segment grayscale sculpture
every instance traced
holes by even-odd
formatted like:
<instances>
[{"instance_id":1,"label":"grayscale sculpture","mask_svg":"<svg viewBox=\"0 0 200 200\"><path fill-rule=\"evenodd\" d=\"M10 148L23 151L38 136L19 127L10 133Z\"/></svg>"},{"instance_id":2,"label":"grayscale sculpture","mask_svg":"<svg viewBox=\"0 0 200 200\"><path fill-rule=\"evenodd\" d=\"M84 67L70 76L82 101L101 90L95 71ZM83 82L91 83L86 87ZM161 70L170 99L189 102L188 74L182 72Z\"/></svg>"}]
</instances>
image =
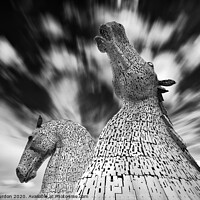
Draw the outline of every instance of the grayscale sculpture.
<instances>
[{"instance_id":1,"label":"grayscale sculpture","mask_svg":"<svg viewBox=\"0 0 200 200\"><path fill-rule=\"evenodd\" d=\"M41 197L53 197L47 199L56 199L56 194L63 195L61 194L68 195L73 191L74 185L77 181L82 175L91 160L93 153L95 143L93 139L87 130L81 125L70 120L53 120L46 123L42 124L42 120L41 115L38 120L37 127L33 132L31 136L29 136L28 141L16 171L18 177L21 182L27 182L35 177L38 169L47 157L51 156L46 169L43 180L41 190L38 196Z\"/></svg>"},{"instance_id":2,"label":"grayscale sculpture","mask_svg":"<svg viewBox=\"0 0 200 200\"><path fill-rule=\"evenodd\" d=\"M106 52L111 61L113 73L113 85L115 93L123 102L122 107L114 117L110 119L102 131L95 149L93 160L81 178L76 187L75 194L82 195L87 195L90 200L104 199L115 200L140 200L187 199L200 200L200 176L199 167L187 151L185 146L181 139L175 132L169 119L162 103L162 93L167 91L160 86L171 86L175 81L169 80L158 81L153 64L144 60L129 42L125 33L124 27L120 24L115 22L110 22L100 26L100 36L95 37L98 48L101 52Z\"/></svg>"}]
</instances>

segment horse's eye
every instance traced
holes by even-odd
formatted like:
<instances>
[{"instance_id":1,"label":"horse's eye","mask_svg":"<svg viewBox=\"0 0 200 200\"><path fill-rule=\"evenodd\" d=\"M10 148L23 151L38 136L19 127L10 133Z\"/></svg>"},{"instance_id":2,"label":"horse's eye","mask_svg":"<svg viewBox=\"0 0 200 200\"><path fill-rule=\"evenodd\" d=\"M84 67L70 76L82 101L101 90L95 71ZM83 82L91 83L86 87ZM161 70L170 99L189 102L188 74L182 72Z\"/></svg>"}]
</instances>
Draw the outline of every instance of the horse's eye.
<instances>
[{"instance_id":1,"label":"horse's eye","mask_svg":"<svg viewBox=\"0 0 200 200\"><path fill-rule=\"evenodd\" d=\"M31 141L33 138L33 136L29 136L28 139L28 141Z\"/></svg>"},{"instance_id":2,"label":"horse's eye","mask_svg":"<svg viewBox=\"0 0 200 200\"><path fill-rule=\"evenodd\" d=\"M152 67L154 67L153 63L149 62L147 63Z\"/></svg>"}]
</instances>

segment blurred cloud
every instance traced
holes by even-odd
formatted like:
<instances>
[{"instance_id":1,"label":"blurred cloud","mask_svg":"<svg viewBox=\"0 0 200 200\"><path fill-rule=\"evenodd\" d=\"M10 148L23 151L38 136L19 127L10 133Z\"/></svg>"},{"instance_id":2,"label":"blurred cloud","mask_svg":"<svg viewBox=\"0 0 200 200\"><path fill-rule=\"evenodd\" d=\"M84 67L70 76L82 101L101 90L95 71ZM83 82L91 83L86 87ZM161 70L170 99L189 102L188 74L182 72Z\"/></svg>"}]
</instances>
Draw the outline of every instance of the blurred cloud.
<instances>
[{"instance_id":1,"label":"blurred cloud","mask_svg":"<svg viewBox=\"0 0 200 200\"><path fill-rule=\"evenodd\" d=\"M72 78L73 79L64 79L61 81L56 85L52 85L49 92L51 96L53 102L55 106L55 116L57 112L57 118L67 118L80 122L81 119L79 109L79 105L78 107L76 96L77 96L78 88L77 82L76 80Z\"/></svg>"},{"instance_id":2,"label":"blurred cloud","mask_svg":"<svg viewBox=\"0 0 200 200\"><path fill-rule=\"evenodd\" d=\"M46 63L50 65L49 67L53 67L57 70L61 72L64 72L68 70L68 72L73 72L78 70L78 62L77 57L73 54L68 52L68 51L65 46L61 46L57 47L58 46L54 46L50 49L49 54L43 55L43 57Z\"/></svg>"},{"instance_id":3,"label":"blurred cloud","mask_svg":"<svg viewBox=\"0 0 200 200\"><path fill-rule=\"evenodd\" d=\"M25 67L24 67L22 59L20 57L17 52L14 48L9 42L6 38L2 37L0 37L0 63L2 63L2 67L3 67L7 68L12 66L18 68L16 69L20 72L22 72L26 71ZM10 76L5 74L7 73L4 73L4 76L8 76L8 77ZM0 69L1 71L1 67Z\"/></svg>"},{"instance_id":4,"label":"blurred cloud","mask_svg":"<svg viewBox=\"0 0 200 200\"><path fill-rule=\"evenodd\" d=\"M189 41L181 47L179 52L182 56L183 57L182 62L183 70L188 73L189 73L194 70L194 68L200 64L200 36L197 36L199 37L189 39Z\"/></svg>"},{"instance_id":5,"label":"blurred cloud","mask_svg":"<svg viewBox=\"0 0 200 200\"><path fill-rule=\"evenodd\" d=\"M52 16L48 14L48 15L42 17L42 27L47 34L49 34L49 38L50 37L57 39L64 36L64 34L61 24Z\"/></svg>"}]
</instances>

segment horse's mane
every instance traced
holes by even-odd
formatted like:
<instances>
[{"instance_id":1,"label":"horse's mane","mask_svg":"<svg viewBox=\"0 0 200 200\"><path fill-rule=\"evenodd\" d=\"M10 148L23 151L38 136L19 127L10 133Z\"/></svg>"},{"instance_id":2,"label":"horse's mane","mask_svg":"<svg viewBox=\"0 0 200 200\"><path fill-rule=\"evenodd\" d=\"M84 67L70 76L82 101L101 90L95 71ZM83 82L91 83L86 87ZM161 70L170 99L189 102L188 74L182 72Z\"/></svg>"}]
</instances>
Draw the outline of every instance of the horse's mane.
<instances>
[{"instance_id":1,"label":"horse's mane","mask_svg":"<svg viewBox=\"0 0 200 200\"><path fill-rule=\"evenodd\" d=\"M183 153L185 156L198 171L200 171L200 168L194 159L190 154L187 149L187 147L183 140L175 131L173 127L173 125L169 117L166 109L165 108L163 103L164 99L162 95L162 93L165 93L169 91L162 87L163 86L170 86L176 83L175 82L175 81L169 79L167 80L158 81L157 93L157 97L159 101L159 106L161 110L162 114L161 118L162 118L165 124L170 135L179 147L182 149Z\"/></svg>"}]
</instances>

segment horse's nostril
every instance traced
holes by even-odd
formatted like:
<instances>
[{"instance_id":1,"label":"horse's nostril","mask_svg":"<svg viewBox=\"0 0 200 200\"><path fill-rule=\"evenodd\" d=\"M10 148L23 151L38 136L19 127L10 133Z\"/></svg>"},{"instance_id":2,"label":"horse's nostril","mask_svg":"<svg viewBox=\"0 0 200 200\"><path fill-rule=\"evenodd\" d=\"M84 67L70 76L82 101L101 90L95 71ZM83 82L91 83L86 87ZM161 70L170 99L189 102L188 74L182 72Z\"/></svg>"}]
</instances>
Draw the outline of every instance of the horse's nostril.
<instances>
[{"instance_id":1,"label":"horse's nostril","mask_svg":"<svg viewBox=\"0 0 200 200\"><path fill-rule=\"evenodd\" d=\"M16 174L19 179L21 183L24 182L24 177L21 173L19 168L16 168Z\"/></svg>"},{"instance_id":2,"label":"horse's nostril","mask_svg":"<svg viewBox=\"0 0 200 200\"><path fill-rule=\"evenodd\" d=\"M16 174L18 178L24 177L23 176L19 168L16 168Z\"/></svg>"}]
</instances>

